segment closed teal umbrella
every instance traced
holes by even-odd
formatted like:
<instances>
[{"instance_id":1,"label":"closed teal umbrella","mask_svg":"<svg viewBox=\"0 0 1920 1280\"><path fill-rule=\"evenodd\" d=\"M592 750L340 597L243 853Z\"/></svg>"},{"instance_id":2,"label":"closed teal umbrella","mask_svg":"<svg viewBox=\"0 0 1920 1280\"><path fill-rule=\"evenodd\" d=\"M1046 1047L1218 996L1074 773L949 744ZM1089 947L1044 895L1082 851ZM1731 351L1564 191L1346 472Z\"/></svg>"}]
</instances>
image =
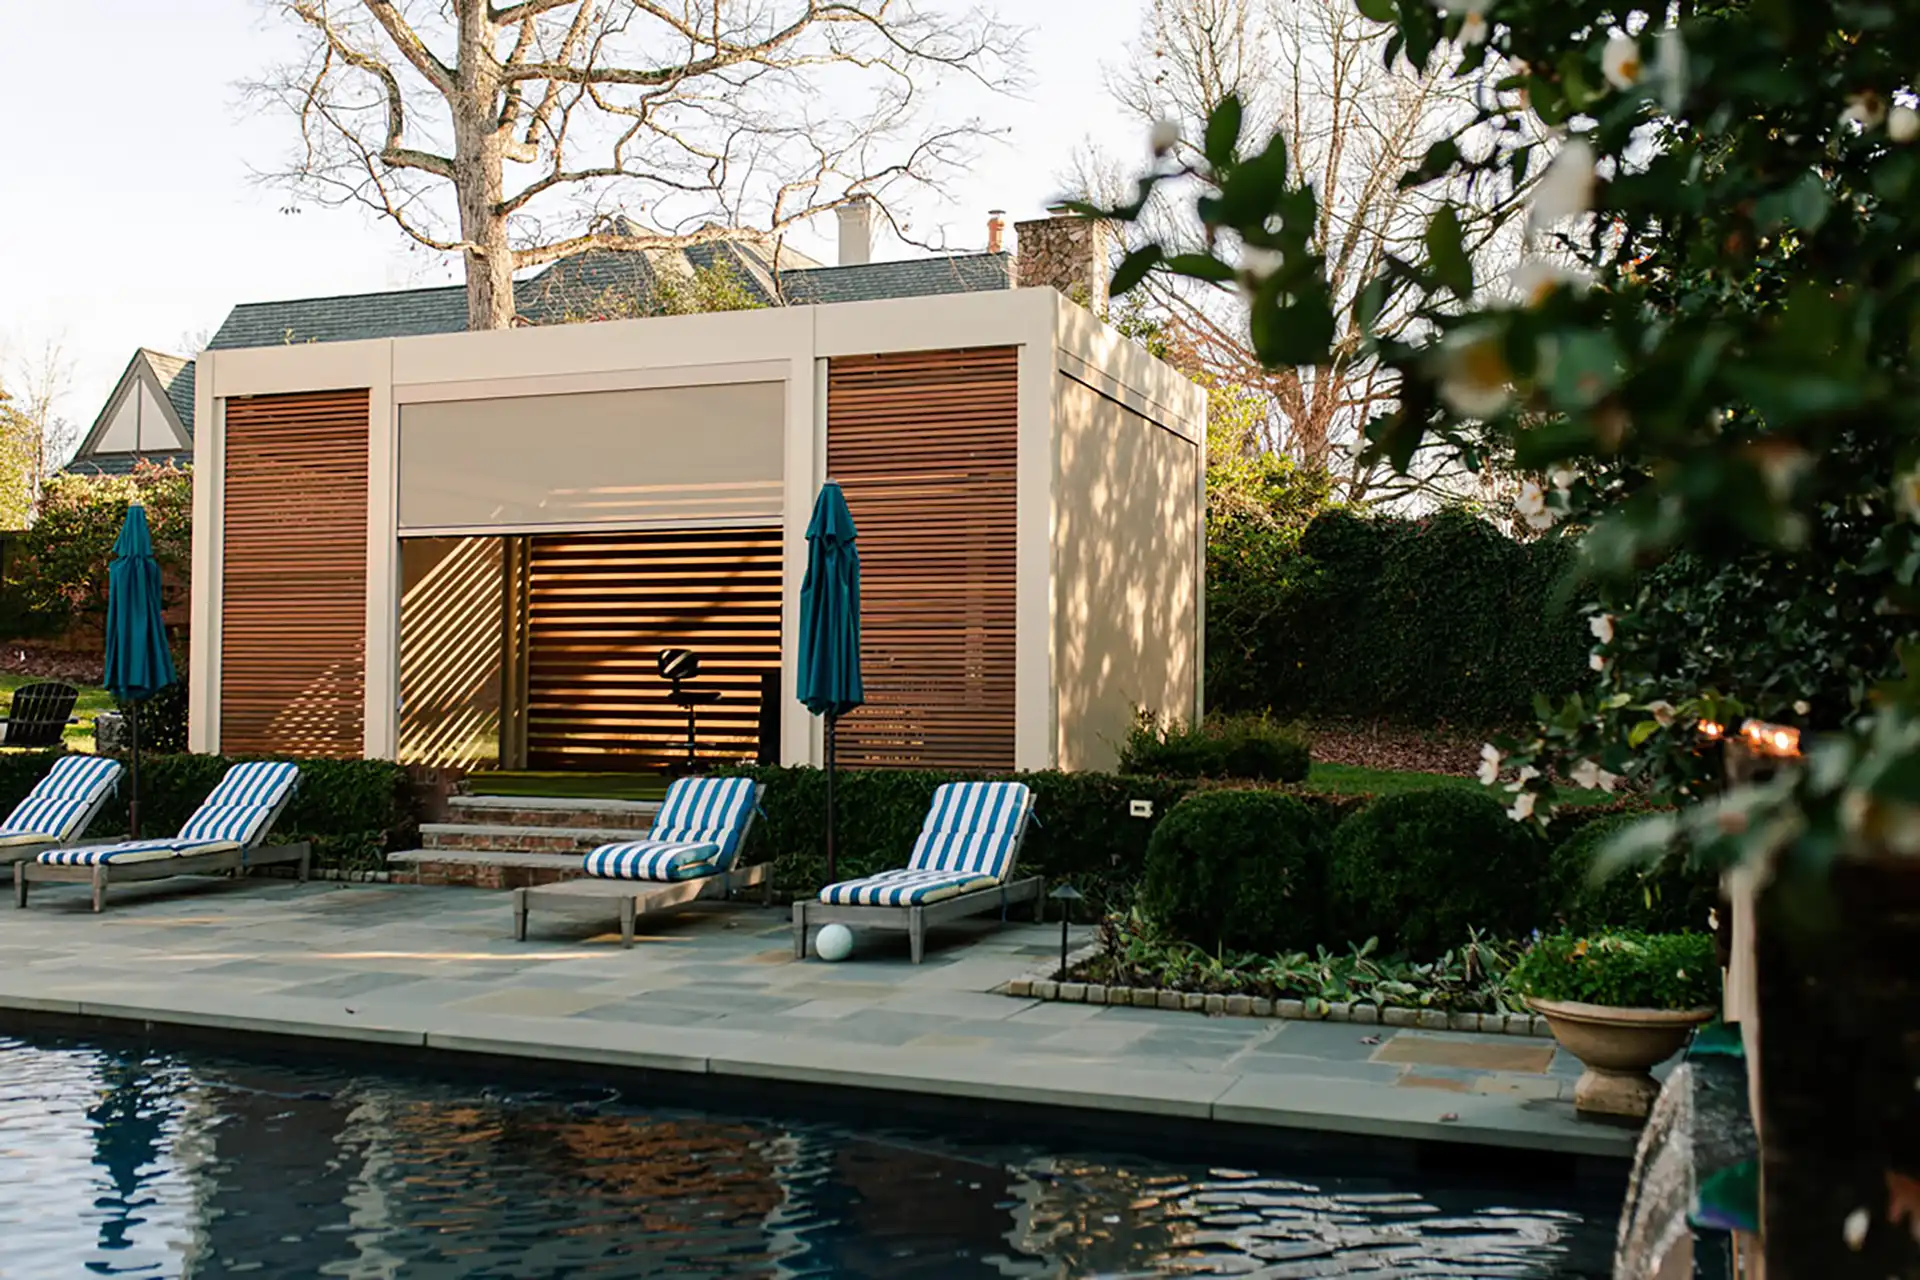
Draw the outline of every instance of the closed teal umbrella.
<instances>
[{"instance_id":1,"label":"closed teal umbrella","mask_svg":"<svg viewBox=\"0 0 1920 1280\"><path fill-rule=\"evenodd\" d=\"M105 686L128 709L130 772L129 830L132 838L139 838L139 763L138 704L178 680L162 620L162 589L160 568L155 558L144 506L136 500L128 509L109 568L108 610L106 623Z\"/></svg>"},{"instance_id":2,"label":"closed teal umbrella","mask_svg":"<svg viewBox=\"0 0 1920 1280\"><path fill-rule=\"evenodd\" d=\"M809 544L808 564L800 596L799 669L796 696L813 714L825 717L827 742L827 882L837 880L834 789L836 724L839 718L863 704L864 694L860 668L860 569L854 522L839 486L830 480L820 490L806 534Z\"/></svg>"}]
</instances>

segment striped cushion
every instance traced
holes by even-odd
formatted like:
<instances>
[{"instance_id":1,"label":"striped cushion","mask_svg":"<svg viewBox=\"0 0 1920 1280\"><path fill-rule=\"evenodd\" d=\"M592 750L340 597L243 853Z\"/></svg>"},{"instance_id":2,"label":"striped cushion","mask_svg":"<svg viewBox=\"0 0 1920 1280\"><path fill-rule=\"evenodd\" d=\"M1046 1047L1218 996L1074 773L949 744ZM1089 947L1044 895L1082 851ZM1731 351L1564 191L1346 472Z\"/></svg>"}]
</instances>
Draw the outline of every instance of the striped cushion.
<instances>
[{"instance_id":1,"label":"striped cushion","mask_svg":"<svg viewBox=\"0 0 1920 1280\"><path fill-rule=\"evenodd\" d=\"M713 844L717 850L712 869L719 871L730 870L740 850L755 805L755 784L751 778L683 778L672 783L648 834L648 841L682 844Z\"/></svg>"},{"instance_id":2,"label":"striped cushion","mask_svg":"<svg viewBox=\"0 0 1920 1280\"><path fill-rule=\"evenodd\" d=\"M1014 854L1031 808L1031 793L1023 783L945 783L938 789L909 861L909 869L985 875L998 882L1011 871Z\"/></svg>"},{"instance_id":3,"label":"striped cushion","mask_svg":"<svg viewBox=\"0 0 1920 1280\"><path fill-rule=\"evenodd\" d=\"M895 869L860 879L841 882L823 889L820 895L820 902L838 905L907 906L932 903L967 892L993 887L997 882L992 875L924 869Z\"/></svg>"},{"instance_id":4,"label":"striped cushion","mask_svg":"<svg viewBox=\"0 0 1920 1280\"><path fill-rule=\"evenodd\" d=\"M112 845L56 849L41 853L37 860L42 864L90 866L101 863L122 864L168 859L190 853L202 853L237 847L231 843L204 842L197 844L176 840L163 839L126 842Z\"/></svg>"},{"instance_id":5,"label":"striped cushion","mask_svg":"<svg viewBox=\"0 0 1920 1280\"><path fill-rule=\"evenodd\" d=\"M291 792L299 774L296 765L286 762L250 762L233 766L179 831L179 841L200 843L213 842L251 845L257 840Z\"/></svg>"},{"instance_id":6,"label":"striped cushion","mask_svg":"<svg viewBox=\"0 0 1920 1280\"><path fill-rule=\"evenodd\" d=\"M50 842L50 837L42 834L27 832L17 832L15 833L0 833L0 850L34 846L44 846Z\"/></svg>"},{"instance_id":7,"label":"striped cushion","mask_svg":"<svg viewBox=\"0 0 1920 1280\"><path fill-rule=\"evenodd\" d=\"M0 827L0 834L36 834L64 840L76 835L83 818L117 788L122 768L117 761L101 756L69 755L57 760L49 773L40 779Z\"/></svg>"},{"instance_id":8,"label":"striped cushion","mask_svg":"<svg viewBox=\"0 0 1920 1280\"><path fill-rule=\"evenodd\" d=\"M651 881L679 881L714 874L720 850L713 842L679 842L648 839L600 846L587 855L584 864L587 875L606 878Z\"/></svg>"}]
</instances>

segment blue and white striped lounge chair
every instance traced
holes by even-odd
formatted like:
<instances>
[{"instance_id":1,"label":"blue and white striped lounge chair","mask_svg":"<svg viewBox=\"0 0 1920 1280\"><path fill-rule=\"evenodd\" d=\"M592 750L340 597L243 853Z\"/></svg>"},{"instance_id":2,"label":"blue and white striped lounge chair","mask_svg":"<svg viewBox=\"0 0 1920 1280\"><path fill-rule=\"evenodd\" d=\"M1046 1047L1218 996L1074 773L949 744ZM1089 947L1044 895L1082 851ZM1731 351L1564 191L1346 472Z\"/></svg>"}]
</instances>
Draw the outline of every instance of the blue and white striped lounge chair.
<instances>
[{"instance_id":1,"label":"blue and white striped lounge chair","mask_svg":"<svg viewBox=\"0 0 1920 1280\"><path fill-rule=\"evenodd\" d=\"M57 760L48 774L41 778L0 826L0 864L16 862L71 843L83 833L117 791L124 768L109 756L67 755Z\"/></svg>"},{"instance_id":2,"label":"blue and white striped lounge chair","mask_svg":"<svg viewBox=\"0 0 1920 1280\"><path fill-rule=\"evenodd\" d=\"M623 947L633 946L636 917L705 898L724 898L734 891L760 885L765 895L770 889L768 865L741 867L737 862L758 808L762 788L749 778L682 778L671 784L648 833L640 839L602 845L584 856L582 878L513 890L514 937L525 940L528 914L532 904L589 915L619 914Z\"/></svg>"},{"instance_id":3,"label":"blue and white striped lounge chair","mask_svg":"<svg viewBox=\"0 0 1920 1280\"><path fill-rule=\"evenodd\" d=\"M868 927L907 930L913 964L923 961L925 930L934 924L991 910L1032 899L1037 913L1044 909L1041 878L1011 878L1032 812L1032 794L1025 784L1004 782L943 783L937 790L907 867L826 886L815 901L795 901L793 910L795 958L805 958L809 927L836 922Z\"/></svg>"},{"instance_id":4,"label":"blue and white striped lounge chair","mask_svg":"<svg viewBox=\"0 0 1920 1280\"><path fill-rule=\"evenodd\" d=\"M234 765L174 837L49 850L14 866L16 907L25 907L30 882L91 883L94 912L103 910L109 883L244 870L269 863L296 862L300 879L307 879L311 848L305 843L266 845L262 842L295 791L299 767L289 762L251 762Z\"/></svg>"}]
</instances>

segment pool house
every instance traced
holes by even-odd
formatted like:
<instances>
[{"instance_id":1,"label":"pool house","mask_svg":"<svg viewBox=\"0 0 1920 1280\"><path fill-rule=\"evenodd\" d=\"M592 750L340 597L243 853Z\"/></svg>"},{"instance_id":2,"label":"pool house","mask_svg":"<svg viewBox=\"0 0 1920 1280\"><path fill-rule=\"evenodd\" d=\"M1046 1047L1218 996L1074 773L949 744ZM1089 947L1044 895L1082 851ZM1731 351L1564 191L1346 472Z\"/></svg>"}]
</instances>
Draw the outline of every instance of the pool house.
<instances>
[{"instance_id":1,"label":"pool house","mask_svg":"<svg viewBox=\"0 0 1920 1280\"><path fill-rule=\"evenodd\" d=\"M842 722L838 757L850 767L1109 768L1136 706L1190 718L1201 711L1205 393L1050 287L508 330L212 350L198 358L196 395L190 745L195 751L387 758L438 769L654 771L684 762L690 733L697 760L822 761L821 727L792 696L807 518L821 482L841 483L860 532L866 706ZM676 690L657 660L669 648L692 652L699 671Z\"/></svg>"}]
</instances>

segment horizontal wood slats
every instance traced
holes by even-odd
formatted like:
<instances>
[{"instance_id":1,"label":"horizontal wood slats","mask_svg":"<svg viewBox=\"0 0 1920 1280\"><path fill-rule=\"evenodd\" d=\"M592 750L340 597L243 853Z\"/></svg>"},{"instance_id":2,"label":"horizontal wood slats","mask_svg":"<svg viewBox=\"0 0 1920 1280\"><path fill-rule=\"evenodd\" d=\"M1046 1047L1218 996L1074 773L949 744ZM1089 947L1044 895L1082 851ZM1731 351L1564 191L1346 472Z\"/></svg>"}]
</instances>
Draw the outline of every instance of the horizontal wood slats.
<instances>
[{"instance_id":1,"label":"horizontal wood slats","mask_svg":"<svg viewBox=\"0 0 1920 1280\"><path fill-rule=\"evenodd\" d=\"M861 555L863 675L868 705L841 722L838 759L851 766L1009 769L1014 764L1015 582L1015 518L1017 455L1017 349L999 347L837 358L828 365L828 472L843 488L856 524Z\"/></svg>"},{"instance_id":2,"label":"horizontal wood slats","mask_svg":"<svg viewBox=\"0 0 1920 1280\"><path fill-rule=\"evenodd\" d=\"M759 746L763 675L780 671L782 533L776 528L661 533L540 535L529 540L527 756L531 768L665 767L685 759L686 711L667 701L670 685L655 674L658 650L675 646L692 650L700 660L700 676L688 687L720 691L719 702L697 708L697 745L701 760L753 758Z\"/></svg>"},{"instance_id":3,"label":"horizontal wood slats","mask_svg":"<svg viewBox=\"0 0 1920 1280\"><path fill-rule=\"evenodd\" d=\"M369 397L366 389L335 392L229 398L225 402L220 720L220 747L225 753L266 752L316 756L359 756L363 749L366 600Z\"/></svg>"}]
</instances>

